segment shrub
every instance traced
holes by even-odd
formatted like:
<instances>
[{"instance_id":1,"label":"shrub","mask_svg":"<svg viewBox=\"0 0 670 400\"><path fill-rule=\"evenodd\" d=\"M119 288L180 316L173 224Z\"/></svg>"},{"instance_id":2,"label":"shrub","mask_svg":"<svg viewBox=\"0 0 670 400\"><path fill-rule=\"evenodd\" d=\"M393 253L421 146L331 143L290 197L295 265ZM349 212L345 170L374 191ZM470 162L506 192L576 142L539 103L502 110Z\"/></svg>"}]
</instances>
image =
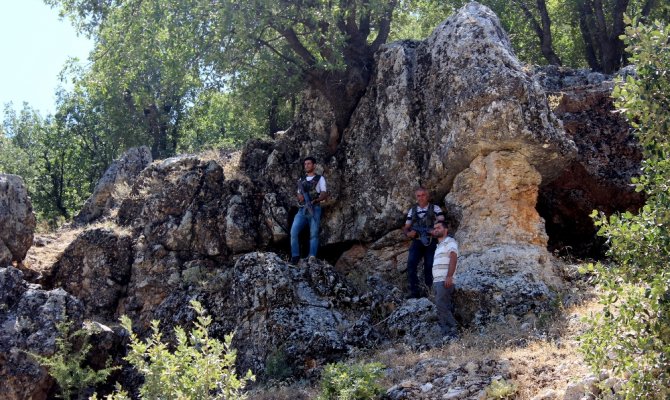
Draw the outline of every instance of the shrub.
<instances>
[{"instance_id":1,"label":"shrub","mask_svg":"<svg viewBox=\"0 0 670 400\"><path fill-rule=\"evenodd\" d=\"M202 305L196 301L191 301L191 305L198 315L194 329L188 333L180 327L175 327L176 347L172 353L168 345L162 342L158 321L152 321L152 335L144 343L133 333L131 322L126 316L122 317L122 325L130 334L130 350L125 359L143 375L145 380L140 389L140 394L143 399L174 399L241 399L246 398L242 392L247 382L256 379L250 370L243 378L238 378L234 366L237 352L231 348L232 334L227 335L223 343L209 336L207 328L211 323L211 317L206 316Z\"/></svg>"},{"instance_id":2,"label":"shrub","mask_svg":"<svg viewBox=\"0 0 670 400\"><path fill-rule=\"evenodd\" d=\"M382 377L384 365L377 363L357 364L349 365L342 363L328 364L324 369L321 380L321 392L318 399L323 400L329 400L333 399L342 400L354 400L373 399L384 391L377 381Z\"/></svg>"},{"instance_id":3,"label":"shrub","mask_svg":"<svg viewBox=\"0 0 670 400\"><path fill-rule=\"evenodd\" d=\"M503 379L492 381L490 385L485 389L486 399L508 399L513 398L517 391L517 386Z\"/></svg>"},{"instance_id":4,"label":"shrub","mask_svg":"<svg viewBox=\"0 0 670 400\"><path fill-rule=\"evenodd\" d=\"M637 215L628 212L607 217L594 212L595 223L599 228L599 234L608 240L611 264L588 265L589 269L596 272L598 281L604 291L600 301L604 304L604 311L591 319L592 329L581 337L583 351L587 361L595 371L608 368L627 381L620 394L626 398L668 398L670 394L670 272L670 124L670 46L668 26L657 22L646 27L634 23L626 29L626 49L637 69L637 76L618 82L613 94L618 108L623 112L634 129L643 149L642 175L633 181L637 190L646 192L647 202Z\"/></svg>"},{"instance_id":5,"label":"shrub","mask_svg":"<svg viewBox=\"0 0 670 400\"><path fill-rule=\"evenodd\" d=\"M49 375L54 378L60 389L60 396L65 399L80 398L90 389L101 383L105 382L107 378L117 367L109 367L112 360L108 359L106 368L97 371L84 364L91 347L89 342L90 332L84 329L73 330L72 322L65 319L57 324L58 334L56 341L56 352L50 356L44 356L28 353L48 370Z\"/></svg>"}]
</instances>

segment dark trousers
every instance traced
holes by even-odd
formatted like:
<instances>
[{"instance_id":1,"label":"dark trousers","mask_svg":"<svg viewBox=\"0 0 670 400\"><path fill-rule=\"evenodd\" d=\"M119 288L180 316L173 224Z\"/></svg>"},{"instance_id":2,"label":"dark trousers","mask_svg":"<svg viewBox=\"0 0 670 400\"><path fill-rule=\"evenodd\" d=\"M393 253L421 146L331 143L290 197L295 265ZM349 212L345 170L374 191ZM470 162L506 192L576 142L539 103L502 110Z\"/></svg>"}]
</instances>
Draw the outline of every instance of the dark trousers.
<instances>
[{"instance_id":1,"label":"dark trousers","mask_svg":"<svg viewBox=\"0 0 670 400\"><path fill-rule=\"evenodd\" d=\"M454 309L453 296L455 289L453 285L449 288L444 288L444 281L442 281L433 283L433 287L435 292L435 301L438 313L438 321L443 335L457 335L457 323L454 317Z\"/></svg>"},{"instance_id":2,"label":"dark trousers","mask_svg":"<svg viewBox=\"0 0 670 400\"><path fill-rule=\"evenodd\" d=\"M417 267L422 258L424 262L424 282L429 289L433 284L432 270L434 254L436 248L437 240L433 239L429 246L424 246L420 240L416 239L411 242L407 264L408 282L408 288L410 296L419 297L419 289L417 273Z\"/></svg>"}]
</instances>

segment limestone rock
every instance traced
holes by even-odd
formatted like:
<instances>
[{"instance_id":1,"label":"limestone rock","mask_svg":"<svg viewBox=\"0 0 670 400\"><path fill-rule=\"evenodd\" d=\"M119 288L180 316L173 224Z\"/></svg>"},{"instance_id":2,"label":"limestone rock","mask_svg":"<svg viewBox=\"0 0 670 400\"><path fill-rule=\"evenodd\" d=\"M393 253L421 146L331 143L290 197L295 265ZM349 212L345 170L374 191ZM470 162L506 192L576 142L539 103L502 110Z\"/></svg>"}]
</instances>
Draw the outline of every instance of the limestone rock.
<instances>
[{"instance_id":1,"label":"limestone rock","mask_svg":"<svg viewBox=\"0 0 670 400\"><path fill-rule=\"evenodd\" d=\"M487 8L476 3L470 3L444 22L423 42L395 42L382 47L377 54L376 74L360 103L344 136L344 149L340 163L343 167L342 204L326 218L335 236L328 239L351 240L370 239L401 225L412 200L413 189L420 184L428 187L438 200L450 190L453 179L477 157L494 151L503 150L521 153L546 181L552 179L574 155L575 148L548 107L544 92L538 83L516 58L496 16Z\"/></svg>"},{"instance_id":2,"label":"limestone rock","mask_svg":"<svg viewBox=\"0 0 670 400\"><path fill-rule=\"evenodd\" d=\"M38 399L45 399L53 382L44 369L24 352L47 356L55 353L56 325L66 317L76 326L80 324L83 316L83 307L81 303L62 289L47 291L40 289L38 285L32 285L25 282L20 271L12 267L0 268L0 294L3 306L0 310L0 383L0 398L9 400Z\"/></svg>"},{"instance_id":3,"label":"limestone rock","mask_svg":"<svg viewBox=\"0 0 670 400\"><path fill-rule=\"evenodd\" d=\"M95 316L110 321L116 321L117 316L115 312L120 299L126 292L126 288L130 279L130 268L132 260L131 238L129 234L120 230L115 231L108 228L93 228L85 231L76 238L65 250L60 259L56 262L52 271L52 276L47 279L49 287L61 287L84 303L87 316Z\"/></svg>"},{"instance_id":4,"label":"limestone rock","mask_svg":"<svg viewBox=\"0 0 670 400\"><path fill-rule=\"evenodd\" d=\"M243 369L249 368L257 372L265 372L268 358L272 355L298 375L309 374L312 369L337 359L347 353L349 344L345 338L348 331L350 340L356 341L354 329L365 333L361 326L364 320L348 316L343 311L350 308L354 292L332 269L328 264L319 261L305 262L296 267L286 263L271 253L250 253L239 259L222 289L211 295L207 301L221 329L227 332L236 330L235 343Z\"/></svg>"},{"instance_id":5,"label":"limestone rock","mask_svg":"<svg viewBox=\"0 0 670 400\"><path fill-rule=\"evenodd\" d=\"M458 242L461 255L455 279L457 290L455 301L457 313L465 323L484 324L506 313L512 313L522 317L545 310L563 283L553 269L553 258L546 248L548 239L544 229L544 221L538 214L535 208L541 178L537 170L529 164L524 156L517 152L492 152L485 157L479 157L472 162L471 166L456 177L452 191L446 196L445 203L459 215L461 222L455 237Z\"/></svg>"},{"instance_id":6,"label":"limestone rock","mask_svg":"<svg viewBox=\"0 0 670 400\"><path fill-rule=\"evenodd\" d=\"M28 194L22 178L16 175L0 174L0 267L6 266L14 261L21 262L25 257L28 250L32 244L36 221Z\"/></svg>"},{"instance_id":7,"label":"limestone rock","mask_svg":"<svg viewBox=\"0 0 670 400\"><path fill-rule=\"evenodd\" d=\"M125 152L122 157L111 164L97 184L93 192L75 218L75 221L82 223L89 223L101 217L110 215L111 211L119 206L130 190L135 180L142 170L148 166L152 161L151 152L147 146L132 148Z\"/></svg>"}]
</instances>

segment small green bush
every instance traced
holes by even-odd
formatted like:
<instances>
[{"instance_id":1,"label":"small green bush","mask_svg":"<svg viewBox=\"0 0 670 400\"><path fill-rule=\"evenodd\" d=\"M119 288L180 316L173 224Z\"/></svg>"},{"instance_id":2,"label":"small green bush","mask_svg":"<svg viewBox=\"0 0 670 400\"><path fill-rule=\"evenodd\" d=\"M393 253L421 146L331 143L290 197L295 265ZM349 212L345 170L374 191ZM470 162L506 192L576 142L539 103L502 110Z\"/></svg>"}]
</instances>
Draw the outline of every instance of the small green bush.
<instances>
[{"instance_id":1,"label":"small green bush","mask_svg":"<svg viewBox=\"0 0 670 400\"><path fill-rule=\"evenodd\" d=\"M486 397L488 399L509 399L513 398L517 391L517 385L514 384L503 379L492 381L490 385L485 389Z\"/></svg>"},{"instance_id":2,"label":"small green bush","mask_svg":"<svg viewBox=\"0 0 670 400\"><path fill-rule=\"evenodd\" d=\"M117 367L109 367L112 360L108 359L106 368L97 371L83 364L91 348L89 341L90 333L84 329L73 330L72 322L64 318L63 322L57 323L58 334L56 341L56 352L50 356L44 356L28 353L47 369L50 376L54 378L60 389L60 397L65 399L80 398L90 389L101 383L105 382L107 378Z\"/></svg>"},{"instance_id":3,"label":"small green bush","mask_svg":"<svg viewBox=\"0 0 670 400\"><path fill-rule=\"evenodd\" d=\"M238 378L234 366L237 352L231 347L232 334L227 335L223 343L209 336L207 328L211 323L211 317L206 316L202 305L196 301L191 301L191 305L198 315L194 328L189 334L180 327L175 328L177 343L175 350L170 352L168 344L162 342L158 321L152 321L153 334L144 343L133 333L130 319L122 316L122 325L130 334L130 350L125 359L143 375L145 380L140 390L140 394L143 399L179 400L218 399L244 399L243 390L248 381L256 379L250 370L243 378Z\"/></svg>"},{"instance_id":4,"label":"small green bush","mask_svg":"<svg viewBox=\"0 0 670 400\"><path fill-rule=\"evenodd\" d=\"M321 380L321 392L318 398L320 400L356 400L373 399L383 392L383 388L379 385L378 380L382 377L385 366L380 363L368 363L364 364L360 363L349 365L342 363L328 364L324 369Z\"/></svg>"}]
</instances>

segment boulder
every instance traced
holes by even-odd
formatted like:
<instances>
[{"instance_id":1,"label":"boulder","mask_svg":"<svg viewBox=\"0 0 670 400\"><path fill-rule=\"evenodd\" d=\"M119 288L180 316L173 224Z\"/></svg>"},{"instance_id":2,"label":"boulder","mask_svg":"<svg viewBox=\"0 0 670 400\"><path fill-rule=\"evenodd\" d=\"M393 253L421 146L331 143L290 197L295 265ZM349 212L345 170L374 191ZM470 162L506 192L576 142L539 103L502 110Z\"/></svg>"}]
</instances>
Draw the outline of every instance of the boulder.
<instances>
[{"instance_id":1,"label":"boulder","mask_svg":"<svg viewBox=\"0 0 670 400\"><path fill-rule=\"evenodd\" d=\"M11 400L36 399L46 399L53 382L47 373L27 352L47 357L56 351L57 324L67 318L75 326L80 326L83 316L83 306L81 302L61 289L46 291L36 285L25 282L20 271L12 267L0 268L0 295L4 306L0 308L0 383L0 398Z\"/></svg>"},{"instance_id":2,"label":"boulder","mask_svg":"<svg viewBox=\"0 0 670 400\"><path fill-rule=\"evenodd\" d=\"M552 180L575 155L575 147L549 109L544 92L533 76L516 58L497 17L487 8L477 3L470 3L440 25L424 42L408 41L396 42L383 46L376 56L376 72L352 119L351 126L345 131L340 161L342 168L341 194L338 205L325 216L330 240L372 240L403 223L407 209L412 205L414 188L421 184L432 191L436 200L452 190L453 179L475 159L495 151L511 151L522 155L538 172L543 180Z\"/></svg>"},{"instance_id":3,"label":"boulder","mask_svg":"<svg viewBox=\"0 0 670 400\"><path fill-rule=\"evenodd\" d=\"M14 262L21 262L25 257L28 250L32 244L34 231L36 224L36 220L32 210L32 205L22 178L16 175L4 174L0 174L0 267L4 267Z\"/></svg>"},{"instance_id":4,"label":"boulder","mask_svg":"<svg viewBox=\"0 0 670 400\"><path fill-rule=\"evenodd\" d=\"M130 270L132 259L132 244L130 234L120 229L102 228L93 228L84 231L66 248L52 270L51 276L46 279L45 286L62 288L79 299L84 303L87 317L96 317L104 321L116 321L118 317L115 313L119 301L126 293L126 288L130 280Z\"/></svg>"},{"instance_id":5,"label":"boulder","mask_svg":"<svg viewBox=\"0 0 670 400\"><path fill-rule=\"evenodd\" d=\"M89 223L102 217L108 216L118 207L129 192L133 184L140 172L152 162L151 151L147 146L132 148L125 152L120 159L116 160L110 165L96 185L91 195L87 200L80 211L75 217L75 221L82 223Z\"/></svg>"},{"instance_id":6,"label":"boulder","mask_svg":"<svg viewBox=\"0 0 670 400\"><path fill-rule=\"evenodd\" d=\"M273 253L253 252L241 256L232 268L216 271L210 270L206 280L189 288L175 290L154 308L154 318L161 320L162 331L167 334L175 325L187 325L196 317L187 305L191 299L199 299L213 319L209 333L220 338L234 331L233 345L238 353L238 371L250 369L262 377L274 378L278 368L289 375L309 376L329 362L338 360L355 349L368 348L378 343L380 338L369 311L375 302L368 297L364 298L327 263L317 260L301 262L299 266L292 266Z\"/></svg>"},{"instance_id":7,"label":"boulder","mask_svg":"<svg viewBox=\"0 0 670 400\"><path fill-rule=\"evenodd\" d=\"M399 340L411 348L420 350L441 346L443 337L437 319L437 308L428 298L420 298L418 299L409 299L403 304L390 314L386 323L387 328L392 339Z\"/></svg>"}]
</instances>

